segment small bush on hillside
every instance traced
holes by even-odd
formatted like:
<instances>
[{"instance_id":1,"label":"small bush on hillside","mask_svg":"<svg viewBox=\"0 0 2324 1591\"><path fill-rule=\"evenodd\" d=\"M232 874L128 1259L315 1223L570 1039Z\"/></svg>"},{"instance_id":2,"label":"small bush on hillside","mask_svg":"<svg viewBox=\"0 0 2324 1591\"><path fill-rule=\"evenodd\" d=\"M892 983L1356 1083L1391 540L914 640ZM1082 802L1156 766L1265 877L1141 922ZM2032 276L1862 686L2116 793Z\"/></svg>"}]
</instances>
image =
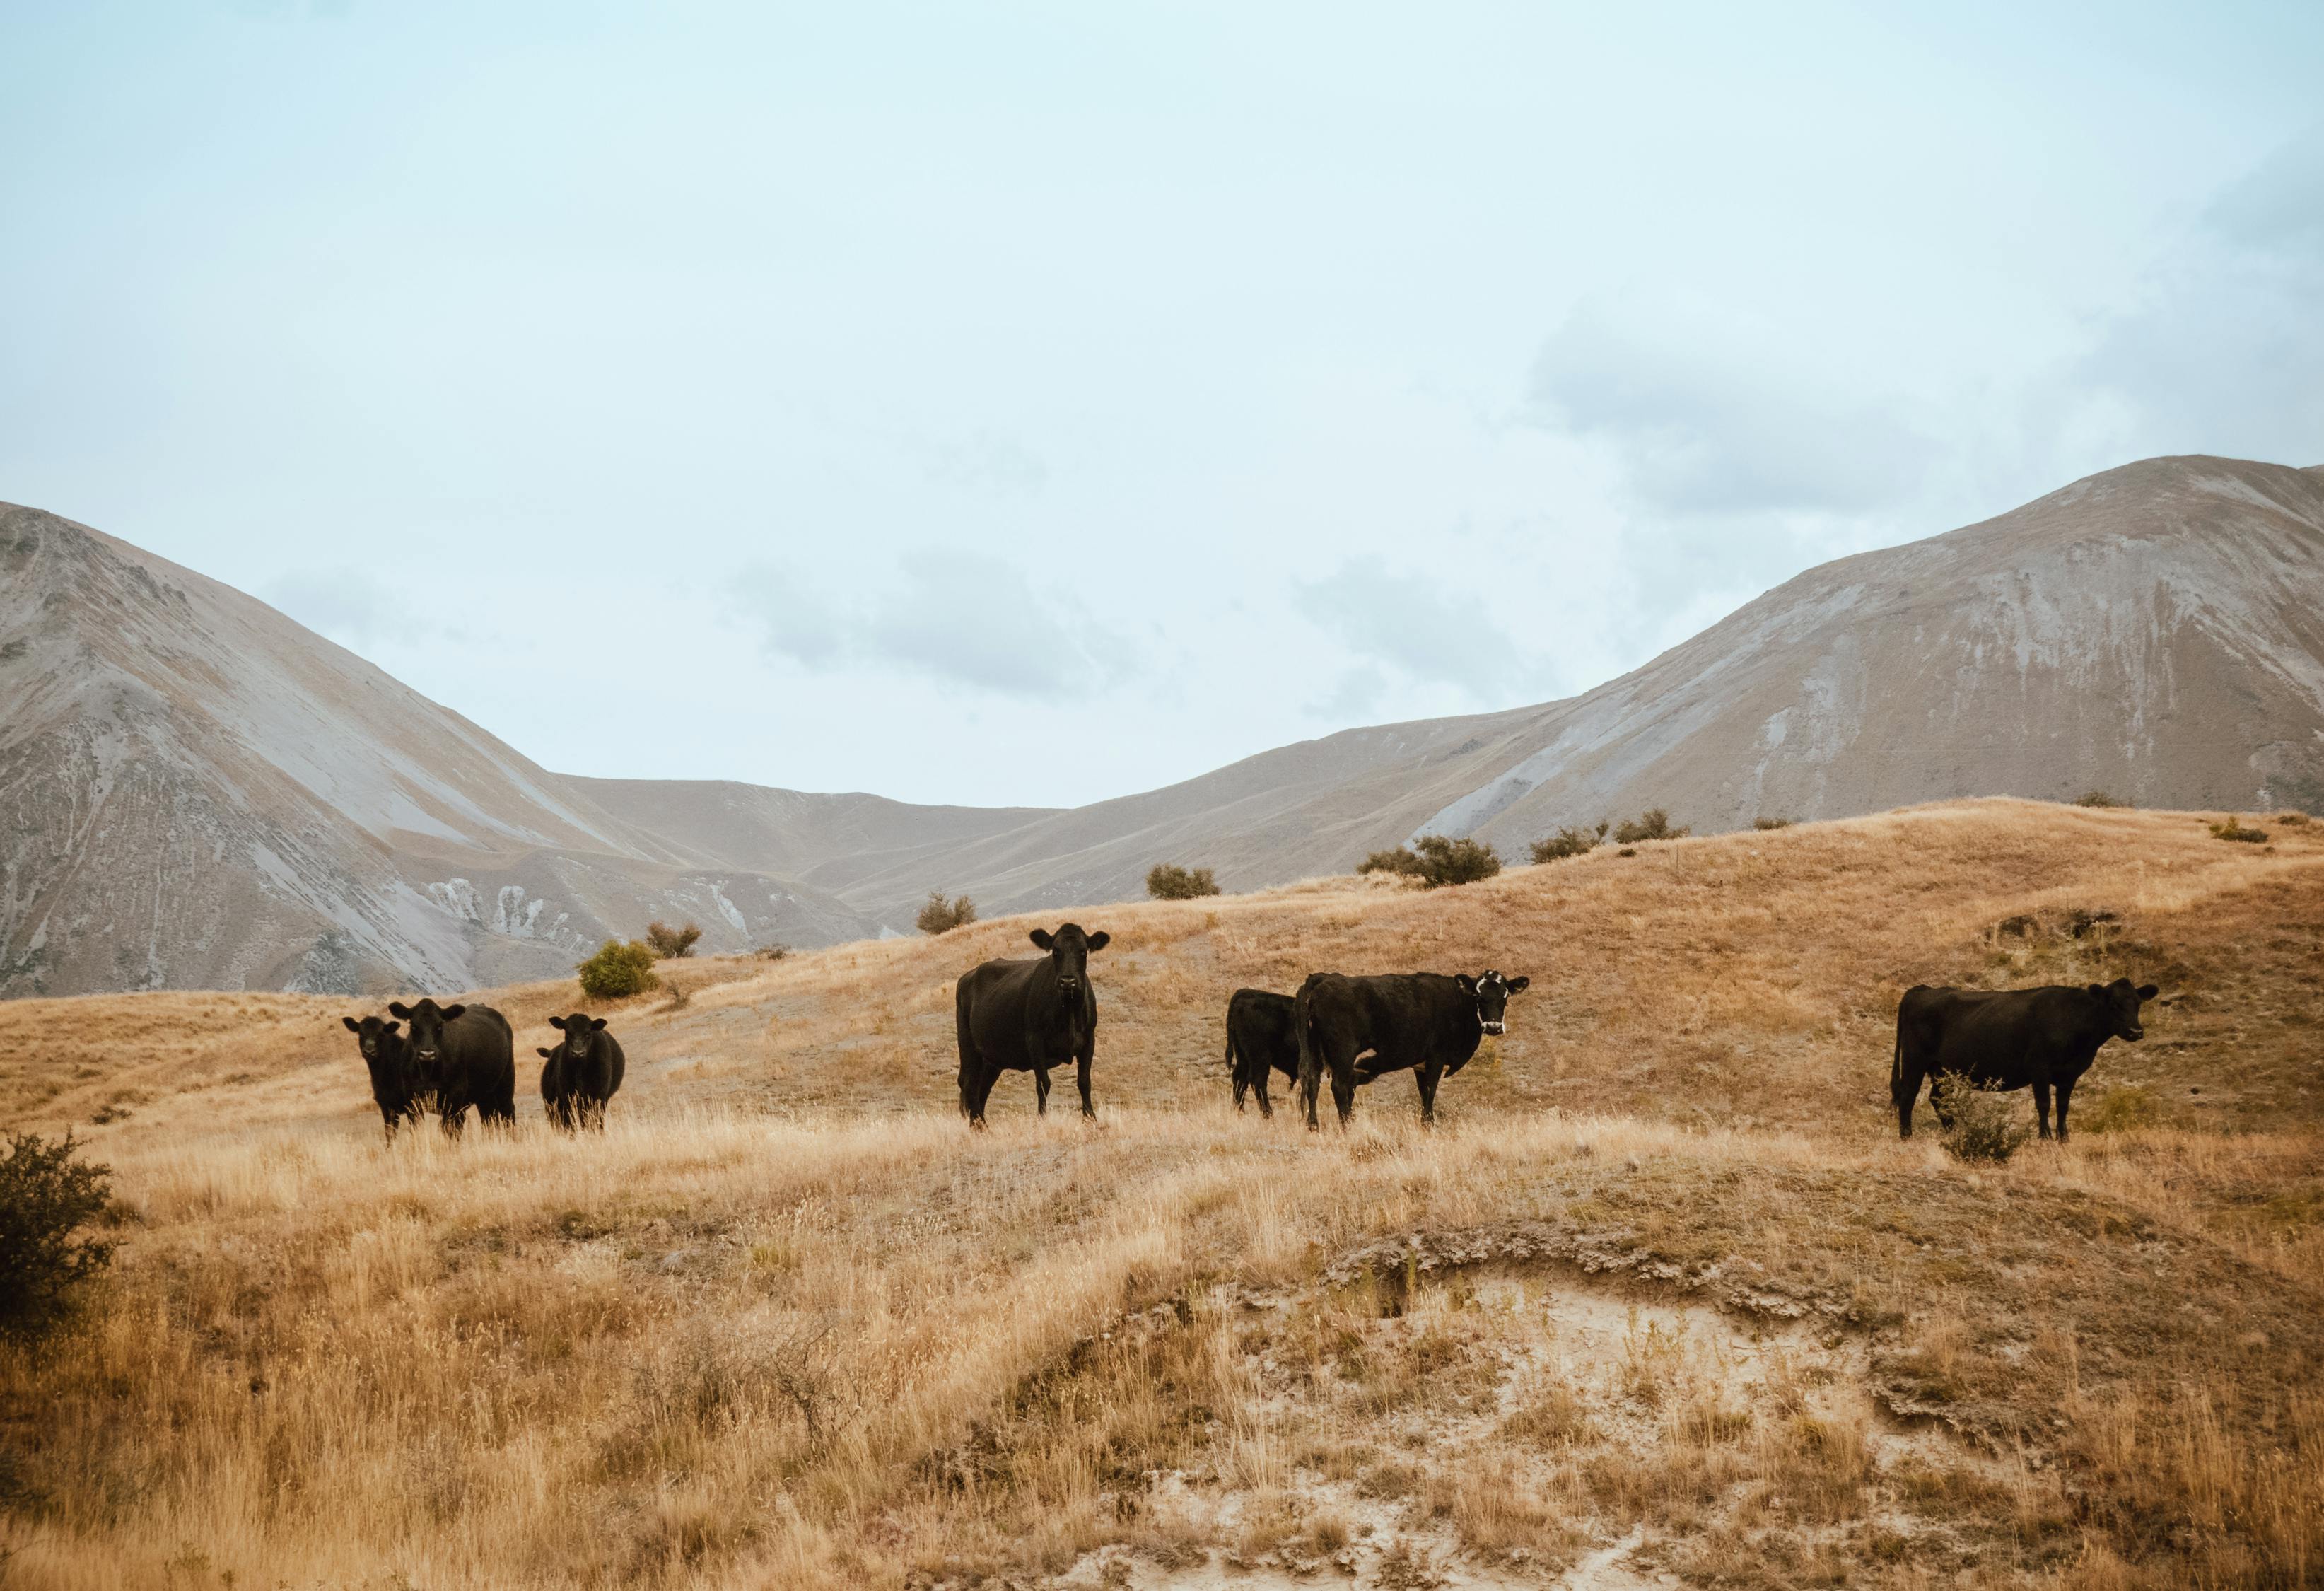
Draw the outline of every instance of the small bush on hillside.
<instances>
[{"instance_id":1,"label":"small bush on hillside","mask_svg":"<svg viewBox=\"0 0 2324 1591\"><path fill-rule=\"evenodd\" d=\"M2157 1091L2145 1086L2133 1085L2112 1087L2089 1108L2076 1113L2075 1124L2087 1132L2103 1133L2151 1128L2160 1124L2163 1118L2163 1101Z\"/></svg>"},{"instance_id":2,"label":"small bush on hillside","mask_svg":"<svg viewBox=\"0 0 2324 1591\"><path fill-rule=\"evenodd\" d=\"M2101 790L2090 790L2082 794L2074 804L2084 808L2105 809L2125 808L2128 803L2118 800Z\"/></svg>"},{"instance_id":3,"label":"small bush on hillside","mask_svg":"<svg viewBox=\"0 0 2324 1591\"><path fill-rule=\"evenodd\" d=\"M633 939L625 943L610 939L604 941L597 952L576 967L583 994L589 998L601 1000L626 998L657 987L660 980L654 969L657 954L649 945Z\"/></svg>"},{"instance_id":4,"label":"small bush on hillside","mask_svg":"<svg viewBox=\"0 0 2324 1591\"><path fill-rule=\"evenodd\" d=\"M1585 854L1593 849L1602 841L1610 825L1602 820L1593 829L1579 827L1562 828L1555 835L1533 842L1530 847L1531 860L1537 865Z\"/></svg>"},{"instance_id":5,"label":"small bush on hillside","mask_svg":"<svg viewBox=\"0 0 2324 1591\"><path fill-rule=\"evenodd\" d=\"M1640 842L1683 838L1692 832L1687 827L1673 828L1665 809L1648 809L1635 819L1623 822L1613 831L1617 844L1634 845Z\"/></svg>"},{"instance_id":6,"label":"small bush on hillside","mask_svg":"<svg viewBox=\"0 0 2324 1591\"><path fill-rule=\"evenodd\" d=\"M36 1135L10 1135L8 1155L0 1161L0 1338L28 1348L38 1345L69 1317L78 1288L109 1265L115 1245L83 1230L102 1220L110 1209L109 1168L78 1161L78 1146L69 1133L51 1143Z\"/></svg>"},{"instance_id":7,"label":"small bush on hillside","mask_svg":"<svg viewBox=\"0 0 2324 1591\"><path fill-rule=\"evenodd\" d=\"M2295 809L2290 809L2275 814L2275 820L2287 827L2298 828L2310 826L2312 820L2307 813Z\"/></svg>"},{"instance_id":8,"label":"small bush on hillside","mask_svg":"<svg viewBox=\"0 0 2324 1591\"><path fill-rule=\"evenodd\" d=\"M1753 824L1754 829L1761 831L1773 831L1791 827L1794 820L1787 817L1767 816L1756 817Z\"/></svg>"},{"instance_id":9,"label":"small bush on hillside","mask_svg":"<svg viewBox=\"0 0 2324 1591\"><path fill-rule=\"evenodd\" d=\"M772 961L778 961L786 958L793 953L793 948L786 943L777 942L760 947L756 952L758 958Z\"/></svg>"},{"instance_id":10,"label":"small bush on hillside","mask_svg":"<svg viewBox=\"0 0 2324 1591\"><path fill-rule=\"evenodd\" d=\"M948 902L941 891L932 891L915 920L917 928L926 935L939 935L975 922L976 912L973 901L964 895Z\"/></svg>"},{"instance_id":11,"label":"small bush on hillside","mask_svg":"<svg viewBox=\"0 0 2324 1591\"><path fill-rule=\"evenodd\" d=\"M2034 1130L2022 1120L2022 1111L2006 1096L1978 1089L1956 1074L1940 1078L1932 1096L1942 1114L1951 1116L1951 1125L1943 1129L1941 1141L1947 1152L1964 1162L2002 1163L2009 1160L2032 1135Z\"/></svg>"},{"instance_id":12,"label":"small bush on hillside","mask_svg":"<svg viewBox=\"0 0 2324 1591\"><path fill-rule=\"evenodd\" d=\"M1158 900L1181 901L1217 895L1220 892L1212 869L1205 867L1191 869L1173 864L1160 864L1152 868L1147 877L1146 887L1150 897Z\"/></svg>"},{"instance_id":13,"label":"small bush on hillside","mask_svg":"<svg viewBox=\"0 0 2324 1591\"><path fill-rule=\"evenodd\" d=\"M658 920L647 926L645 941L658 957L665 959L690 957L695 944L701 937L703 930L689 920L682 929L673 929Z\"/></svg>"},{"instance_id":14,"label":"small bush on hillside","mask_svg":"<svg viewBox=\"0 0 2324 1591\"><path fill-rule=\"evenodd\" d=\"M1473 839L1424 835L1410 846L1372 854L1357 868L1360 874L1385 872L1416 878L1426 888L1455 886L1489 878L1501 871L1502 862L1494 848Z\"/></svg>"},{"instance_id":15,"label":"small bush on hillside","mask_svg":"<svg viewBox=\"0 0 2324 1591\"><path fill-rule=\"evenodd\" d=\"M2209 825L2209 830L2214 837L2223 840L2244 843L2261 843L2268 838L2267 832L2257 828L2242 825L2236 817L2230 815L2222 821Z\"/></svg>"}]
</instances>

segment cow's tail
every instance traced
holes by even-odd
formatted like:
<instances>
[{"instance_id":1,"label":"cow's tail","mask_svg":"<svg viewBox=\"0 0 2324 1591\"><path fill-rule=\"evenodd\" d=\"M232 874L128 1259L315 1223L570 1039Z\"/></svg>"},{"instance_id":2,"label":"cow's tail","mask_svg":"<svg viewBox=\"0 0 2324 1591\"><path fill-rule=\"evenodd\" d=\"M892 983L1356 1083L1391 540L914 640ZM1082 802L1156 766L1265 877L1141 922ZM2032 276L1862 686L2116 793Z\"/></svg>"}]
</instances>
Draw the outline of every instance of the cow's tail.
<instances>
[{"instance_id":1,"label":"cow's tail","mask_svg":"<svg viewBox=\"0 0 2324 1591\"><path fill-rule=\"evenodd\" d=\"M1322 1059L1313 1031L1314 994L1322 975L1311 974L1303 983L1295 1000L1295 1023L1299 1065L1299 1083L1301 1096L1308 1125L1313 1129L1316 1124L1316 1101L1320 1091Z\"/></svg>"},{"instance_id":2,"label":"cow's tail","mask_svg":"<svg viewBox=\"0 0 2324 1591\"><path fill-rule=\"evenodd\" d=\"M1232 1079L1240 1075L1236 1043L1232 1005L1231 1002L1226 1027L1224 1051L1224 1060L1229 1078Z\"/></svg>"}]
</instances>

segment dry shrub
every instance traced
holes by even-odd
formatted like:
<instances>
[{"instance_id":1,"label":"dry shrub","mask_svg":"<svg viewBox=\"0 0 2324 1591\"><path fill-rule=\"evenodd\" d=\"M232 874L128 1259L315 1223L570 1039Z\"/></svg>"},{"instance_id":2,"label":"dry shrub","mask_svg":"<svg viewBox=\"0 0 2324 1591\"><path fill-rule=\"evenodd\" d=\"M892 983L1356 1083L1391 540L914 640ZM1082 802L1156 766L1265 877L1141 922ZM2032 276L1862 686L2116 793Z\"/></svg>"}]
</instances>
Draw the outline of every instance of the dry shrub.
<instances>
[{"instance_id":1,"label":"dry shrub","mask_svg":"<svg viewBox=\"0 0 2324 1591\"><path fill-rule=\"evenodd\" d=\"M1217 895L1221 893L1211 868L1204 867L1191 869L1174 864L1158 864L1150 870L1146 880L1147 892L1151 898L1157 900L1181 901Z\"/></svg>"},{"instance_id":2,"label":"dry shrub","mask_svg":"<svg viewBox=\"0 0 2324 1591\"><path fill-rule=\"evenodd\" d=\"M1787 817L1762 815L1754 819L1753 828L1758 831L1773 831L1791 827L1794 820Z\"/></svg>"},{"instance_id":3,"label":"dry shrub","mask_svg":"<svg viewBox=\"0 0 2324 1591\"><path fill-rule=\"evenodd\" d=\"M2217 838L2233 842L2255 844L2264 842L2268 837L2267 832L2260 828L2242 824L2236 816L2228 815L2222 821L2209 825L2210 833Z\"/></svg>"},{"instance_id":4,"label":"dry shrub","mask_svg":"<svg viewBox=\"0 0 2324 1591\"><path fill-rule=\"evenodd\" d=\"M787 958L794 953L792 947L787 943L777 942L760 947L755 953L758 958L769 961L779 961Z\"/></svg>"},{"instance_id":5,"label":"dry shrub","mask_svg":"<svg viewBox=\"0 0 2324 1591\"><path fill-rule=\"evenodd\" d=\"M1532 861L1537 865L1587 854L1602 841L1610 825L1601 820L1592 828L1579 827L1563 827L1553 836L1533 842L1529 848Z\"/></svg>"},{"instance_id":6,"label":"dry shrub","mask_svg":"<svg viewBox=\"0 0 2324 1591\"><path fill-rule=\"evenodd\" d=\"M2080 807L2097 809L2117 809L2126 807L2130 804L2118 800L2105 791L2093 789L2083 793L2074 803Z\"/></svg>"},{"instance_id":7,"label":"dry shrub","mask_svg":"<svg viewBox=\"0 0 2324 1591\"><path fill-rule=\"evenodd\" d=\"M673 929L659 919L650 923L645 932L645 942L660 959L690 957L695 944L700 939L703 930L691 920L679 929Z\"/></svg>"},{"instance_id":8,"label":"dry shrub","mask_svg":"<svg viewBox=\"0 0 2324 1591\"><path fill-rule=\"evenodd\" d=\"M1613 837L1618 845L1633 845L1642 842L1685 838L1692 831L1686 827L1673 827L1666 810L1660 808L1647 809L1636 819L1622 822L1615 828Z\"/></svg>"},{"instance_id":9,"label":"dry shrub","mask_svg":"<svg viewBox=\"0 0 2324 1591\"><path fill-rule=\"evenodd\" d=\"M932 891L915 919L916 927L924 934L935 937L973 923L977 920L976 909L972 900L964 894L948 902L941 891Z\"/></svg>"},{"instance_id":10,"label":"dry shrub","mask_svg":"<svg viewBox=\"0 0 2324 1591\"><path fill-rule=\"evenodd\" d=\"M33 1134L10 1135L10 1152L0 1163L0 1338L26 1346L39 1344L69 1318L81 1287L105 1270L113 1258L113 1244L85 1231L106 1216L111 1207L108 1168L77 1160L78 1146L69 1133L53 1143Z\"/></svg>"},{"instance_id":11,"label":"dry shrub","mask_svg":"<svg viewBox=\"0 0 2324 1591\"><path fill-rule=\"evenodd\" d=\"M1358 874L1387 873L1413 878L1429 889L1470 883L1499 874L1503 865L1494 848L1472 838L1453 838L1431 835L1421 837L1410 846L1370 854L1358 867Z\"/></svg>"},{"instance_id":12,"label":"dry shrub","mask_svg":"<svg viewBox=\"0 0 2324 1591\"><path fill-rule=\"evenodd\" d=\"M592 1000L624 999L659 986L660 980L653 967L658 957L650 947L637 940L624 942L608 939L595 955L576 967L583 994Z\"/></svg>"},{"instance_id":13,"label":"dry shrub","mask_svg":"<svg viewBox=\"0 0 2324 1591\"><path fill-rule=\"evenodd\" d=\"M2004 1163L2034 1134L2006 1095L1978 1089L1967 1079L1954 1073L1939 1078L1932 1094L1941 1118L1950 1117L1950 1124L1943 1126L1941 1140L1948 1152L1964 1162Z\"/></svg>"}]
</instances>

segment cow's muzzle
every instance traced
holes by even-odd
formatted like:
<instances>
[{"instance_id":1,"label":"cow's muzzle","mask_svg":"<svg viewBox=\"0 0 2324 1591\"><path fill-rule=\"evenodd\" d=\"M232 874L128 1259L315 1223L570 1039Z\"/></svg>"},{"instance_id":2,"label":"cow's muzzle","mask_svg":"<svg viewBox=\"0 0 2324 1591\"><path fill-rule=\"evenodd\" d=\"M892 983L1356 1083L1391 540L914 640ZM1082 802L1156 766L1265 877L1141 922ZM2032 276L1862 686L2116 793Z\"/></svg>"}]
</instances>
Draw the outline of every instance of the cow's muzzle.
<instances>
[{"instance_id":1,"label":"cow's muzzle","mask_svg":"<svg viewBox=\"0 0 2324 1591\"><path fill-rule=\"evenodd\" d=\"M1505 1031L1505 1023L1498 1021L1480 1021L1480 1025L1483 1032L1488 1035L1502 1035Z\"/></svg>"},{"instance_id":2,"label":"cow's muzzle","mask_svg":"<svg viewBox=\"0 0 2324 1591\"><path fill-rule=\"evenodd\" d=\"M2124 1031L2122 1035L2126 1041L2135 1042L2143 1039L2144 1035L2143 1026L2130 1028Z\"/></svg>"},{"instance_id":3,"label":"cow's muzzle","mask_svg":"<svg viewBox=\"0 0 2324 1591\"><path fill-rule=\"evenodd\" d=\"M432 1050L414 1051L416 1059L424 1062L433 1063L438 1059L438 1052Z\"/></svg>"}]
</instances>

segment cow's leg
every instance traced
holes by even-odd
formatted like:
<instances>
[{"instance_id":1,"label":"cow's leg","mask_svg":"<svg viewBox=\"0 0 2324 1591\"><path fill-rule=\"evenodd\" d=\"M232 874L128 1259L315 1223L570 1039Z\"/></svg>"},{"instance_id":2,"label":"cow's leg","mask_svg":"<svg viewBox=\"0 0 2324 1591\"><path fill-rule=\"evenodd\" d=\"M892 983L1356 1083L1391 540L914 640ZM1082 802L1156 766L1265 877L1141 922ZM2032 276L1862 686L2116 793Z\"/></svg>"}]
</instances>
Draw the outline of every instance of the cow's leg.
<instances>
[{"instance_id":1,"label":"cow's leg","mask_svg":"<svg viewBox=\"0 0 2324 1591\"><path fill-rule=\"evenodd\" d=\"M1263 1118L1271 1120L1272 1111L1269 1090L1271 1066L1252 1067L1251 1082ZM1238 1108L1240 1105L1239 1085L1238 1091Z\"/></svg>"},{"instance_id":2,"label":"cow's leg","mask_svg":"<svg viewBox=\"0 0 2324 1591\"><path fill-rule=\"evenodd\" d=\"M1075 1080L1082 1105L1082 1114L1084 1119L1093 1120L1095 1115L1092 1099L1092 1069L1093 1056L1093 1047L1083 1050L1076 1058Z\"/></svg>"},{"instance_id":3,"label":"cow's leg","mask_svg":"<svg viewBox=\"0 0 2324 1591\"><path fill-rule=\"evenodd\" d=\"M1233 1064L1231 1074L1232 1089L1236 1110L1239 1115L1244 1114L1246 1107L1246 1096L1253 1086L1253 1081L1246 1073L1240 1060ZM1264 1085L1259 1085L1260 1097L1264 1099Z\"/></svg>"},{"instance_id":4,"label":"cow's leg","mask_svg":"<svg viewBox=\"0 0 2324 1591\"><path fill-rule=\"evenodd\" d=\"M1333 1100L1340 1124L1344 1129L1351 1119L1356 1086L1355 1068L1351 1060L1341 1060L1335 1058L1332 1067L1332 1087Z\"/></svg>"},{"instance_id":5,"label":"cow's leg","mask_svg":"<svg viewBox=\"0 0 2324 1591\"><path fill-rule=\"evenodd\" d=\"M990 1096L999 1076L999 1069L982 1065L967 1084L965 1093L965 1107L973 1128L981 1131L986 1126L985 1113Z\"/></svg>"},{"instance_id":6,"label":"cow's leg","mask_svg":"<svg viewBox=\"0 0 2324 1591\"><path fill-rule=\"evenodd\" d=\"M2039 1138L2044 1141L2052 1139L2051 1121L2052 1092L2049 1080L2044 1077L2036 1078L2032 1086L2036 1110Z\"/></svg>"},{"instance_id":7,"label":"cow's leg","mask_svg":"<svg viewBox=\"0 0 2324 1591\"><path fill-rule=\"evenodd\" d=\"M1441 1063L1431 1061L1416 1069L1415 1076L1420 1101L1423 1125L1434 1126L1436 1095L1443 1073Z\"/></svg>"},{"instance_id":8,"label":"cow's leg","mask_svg":"<svg viewBox=\"0 0 2324 1591\"><path fill-rule=\"evenodd\" d=\"M2071 1096L2078 1079L2072 1077L2060 1079L2056 1086L2056 1129L2057 1142L2062 1145L2068 1139L2067 1115Z\"/></svg>"},{"instance_id":9,"label":"cow's leg","mask_svg":"<svg viewBox=\"0 0 2324 1591\"><path fill-rule=\"evenodd\" d=\"M1052 1085L1049 1069L1046 1068L1038 1068L1035 1072L1037 1089L1037 1115L1046 1115L1047 1105Z\"/></svg>"},{"instance_id":10,"label":"cow's leg","mask_svg":"<svg viewBox=\"0 0 2324 1591\"><path fill-rule=\"evenodd\" d=\"M445 1107L440 1111L440 1130L447 1138L456 1140L462 1136L467 1107L464 1105L456 1108Z\"/></svg>"}]
</instances>

